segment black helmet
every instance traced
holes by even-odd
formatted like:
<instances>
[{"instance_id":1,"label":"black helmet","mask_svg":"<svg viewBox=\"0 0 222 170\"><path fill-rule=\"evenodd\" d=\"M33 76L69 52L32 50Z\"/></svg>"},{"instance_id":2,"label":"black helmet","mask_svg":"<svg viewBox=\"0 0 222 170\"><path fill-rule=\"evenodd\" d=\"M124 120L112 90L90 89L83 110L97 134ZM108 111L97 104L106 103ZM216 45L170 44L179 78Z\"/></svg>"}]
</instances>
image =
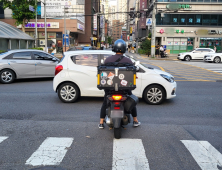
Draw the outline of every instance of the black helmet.
<instances>
[{"instance_id":1,"label":"black helmet","mask_svg":"<svg viewBox=\"0 0 222 170\"><path fill-rule=\"evenodd\" d=\"M120 39L119 39L115 41L112 51L117 52L125 53L126 51L126 44L124 40Z\"/></svg>"}]
</instances>

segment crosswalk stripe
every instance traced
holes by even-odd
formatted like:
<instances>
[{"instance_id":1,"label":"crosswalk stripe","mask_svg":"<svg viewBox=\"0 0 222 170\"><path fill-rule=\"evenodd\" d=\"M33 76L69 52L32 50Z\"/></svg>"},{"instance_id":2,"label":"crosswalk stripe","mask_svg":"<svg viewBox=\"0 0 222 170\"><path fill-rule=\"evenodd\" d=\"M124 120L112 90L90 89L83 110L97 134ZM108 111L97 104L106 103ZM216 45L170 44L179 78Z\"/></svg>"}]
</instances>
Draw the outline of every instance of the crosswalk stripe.
<instances>
[{"instance_id":1,"label":"crosswalk stripe","mask_svg":"<svg viewBox=\"0 0 222 170\"><path fill-rule=\"evenodd\" d=\"M60 163L63 159L67 151L67 148L70 147L74 139L72 138L62 138L52 137L48 137L40 146L31 156L26 162L26 165L38 166L43 165L59 165Z\"/></svg>"},{"instance_id":2,"label":"crosswalk stripe","mask_svg":"<svg viewBox=\"0 0 222 170\"><path fill-rule=\"evenodd\" d=\"M0 136L0 143L7 139L9 137L5 136Z\"/></svg>"},{"instance_id":3,"label":"crosswalk stripe","mask_svg":"<svg viewBox=\"0 0 222 170\"><path fill-rule=\"evenodd\" d=\"M112 170L149 170L149 165L148 160L146 157L145 150L141 139L114 139L113 148L113 155Z\"/></svg>"},{"instance_id":4,"label":"crosswalk stripe","mask_svg":"<svg viewBox=\"0 0 222 170\"><path fill-rule=\"evenodd\" d=\"M222 154L213 147L209 142L205 141L187 140L181 140L181 141L186 147L189 151L202 170L218 170L222 165Z\"/></svg>"}]
</instances>

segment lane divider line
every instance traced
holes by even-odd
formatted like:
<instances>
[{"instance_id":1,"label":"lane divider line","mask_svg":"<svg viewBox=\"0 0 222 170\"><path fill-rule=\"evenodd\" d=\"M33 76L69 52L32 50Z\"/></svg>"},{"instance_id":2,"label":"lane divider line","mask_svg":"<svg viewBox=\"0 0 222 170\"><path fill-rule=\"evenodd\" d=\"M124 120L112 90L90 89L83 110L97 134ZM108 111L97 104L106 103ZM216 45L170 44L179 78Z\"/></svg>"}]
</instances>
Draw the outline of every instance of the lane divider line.
<instances>
[{"instance_id":1,"label":"lane divider line","mask_svg":"<svg viewBox=\"0 0 222 170\"><path fill-rule=\"evenodd\" d=\"M181 64L190 66L198 68L203 70L217 74L222 75L221 73L218 73L204 68L200 67L187 64L183 63L179 63Z\"/></svg>"},{"instance_id":2,"label":"lane divider line","mask_svg":"<svg viewBox=\"0 0 222 170\"><path fill-rule=\"evenodd\" d=\"M0 143L7 139L9 137L5 136L0 136Z\"/></svg>"},{"instance_id":3,"label":"lane divider line","mask_svg":"<svg viewBox=\"0 0 222 170\"><path fill-rule=\"evenodd\" d=\"M148 160L146 156L144 147L141 139L127 139L121 138L123 139L114 139L113 144L113 155L112 170L150 170Z\"/></svg>"},{"instance_id":4,"label":"lane divider line","mask_svg":"<svg viewBox=\"0 0 222 170\"><path fill-rule=\"evenodd\" d=\"M64 138L52 137L48 137L40 146L31 156L26 162L26 165L39 166L44 165L42 166L51 165L59 165L60 163L63 159L72 143L74 139L75 138Z\"/></svg>"},{"instance_id":5,"label":"lane divider line","mask_svg":"<svg viewBox=\"0 0 222 170\"><path fill-rule=\"evenodd\" d=\"M221 168L222 166L222 154L218 151L207 141L188 140L181 140L181 141L185 146L191 154L195 160L202 170L218 170L220 166Z\"/></svg>"}]
</instances>

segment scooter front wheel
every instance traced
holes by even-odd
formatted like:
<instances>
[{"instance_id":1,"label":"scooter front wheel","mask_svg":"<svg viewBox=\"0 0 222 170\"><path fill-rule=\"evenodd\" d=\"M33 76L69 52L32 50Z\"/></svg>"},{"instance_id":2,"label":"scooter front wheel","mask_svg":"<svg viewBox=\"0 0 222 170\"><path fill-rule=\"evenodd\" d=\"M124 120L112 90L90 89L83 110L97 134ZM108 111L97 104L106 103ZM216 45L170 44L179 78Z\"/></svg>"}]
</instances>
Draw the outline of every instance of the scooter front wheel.
<instances>
[{"instance_id":1,"label":"scooter front wheel","mask_svg":"<svg viewBox=\"0 0 222 170\"><path fill-rule=\"evenodd\" d=\"M119 139L121 138L121 127L117 128L114 128L114 138Z\"/></svg>"}]
</instances>

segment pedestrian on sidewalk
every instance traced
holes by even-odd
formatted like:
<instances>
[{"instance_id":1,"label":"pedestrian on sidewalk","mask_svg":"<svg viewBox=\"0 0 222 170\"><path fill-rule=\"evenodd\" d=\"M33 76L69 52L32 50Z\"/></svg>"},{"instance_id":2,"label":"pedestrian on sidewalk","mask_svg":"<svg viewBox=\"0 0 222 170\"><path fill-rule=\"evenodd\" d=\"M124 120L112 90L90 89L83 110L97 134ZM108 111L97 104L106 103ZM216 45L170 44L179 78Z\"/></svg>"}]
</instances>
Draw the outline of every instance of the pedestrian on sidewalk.
<instances>
[{"instance_id":1,"label":"pedestrian on sidewalk","mask_svg":"<svg viewBox=\"0 0 222 170\"><path fill-rule=\"evenodd\" d=\"M159 45L157 45L156 48L156 56L159 57Z\"/></svg>"},{"instance_id":2,"label":"pedestrian on sidewalk","mask_svg":"<svg viewBox=\"0 0 222 170\"><path fill-rule=\"evenodd\" d=\"M162 45L161 44L160 51L161 58L164 58L164 49Z\"/></svg>"},{"instance_id":3,"label":"pedestrian on sidewalk","mask_svg":"<svg viewBox=\"0 0 222 170\"><path fill-rule=\"evenodd\" d=\"M217 51L217 49L215 45L214 48L215 54Z\"/></svg>"}]
</instances>

